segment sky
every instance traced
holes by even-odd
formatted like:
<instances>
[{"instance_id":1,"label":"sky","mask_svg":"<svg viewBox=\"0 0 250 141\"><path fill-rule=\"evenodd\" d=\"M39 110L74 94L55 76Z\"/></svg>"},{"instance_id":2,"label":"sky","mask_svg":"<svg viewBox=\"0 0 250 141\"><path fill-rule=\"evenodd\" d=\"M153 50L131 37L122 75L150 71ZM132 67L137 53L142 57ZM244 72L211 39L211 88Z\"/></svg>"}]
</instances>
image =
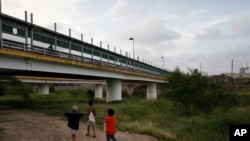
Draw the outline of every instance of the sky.
<instances>
[{"instance_id":1,"label":"sky","mask_svg":"<svg viewBox=\"0 0 250 141\"><path fill-rule=\"evenodd\" d=\"M64 34L68 35L71 28L71 36L80 40L83 33L83 40L90 43L92 37L95 45L100 46L100 40L102 43L102 47L106 49L109 44L110 51L116 49L116 53L122 51L122 54L129 53L132 58L134 49L134 55L139 57L139 59L158 67L163 67L171 71L178 67L183 71L187 73L189 69L197 69L208 75L218 75L222 73L231 73L232 63L233 65L233 72L238 73L240 68L249 66L250 62L250 0L1 0L2 6L2 13L10 15L24 20L24 11L33 14L33 23L50 29L54 31L54 23L57 23L57 31ZM128 38L134 38L134 47L133 41Z\"/></svg>"}]
</instances>

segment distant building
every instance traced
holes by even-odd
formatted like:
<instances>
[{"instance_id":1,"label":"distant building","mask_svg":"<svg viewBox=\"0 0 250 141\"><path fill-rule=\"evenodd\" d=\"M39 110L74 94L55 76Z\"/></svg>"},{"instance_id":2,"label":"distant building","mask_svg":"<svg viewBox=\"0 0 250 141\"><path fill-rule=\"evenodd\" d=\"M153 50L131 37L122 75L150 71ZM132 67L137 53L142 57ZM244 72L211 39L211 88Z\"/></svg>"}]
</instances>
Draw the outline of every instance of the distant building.
<instances>
[{"instance_id":1,"label":"distant building","mask_svg":"<svg viewBox=\"0 0 250 141\"><path fill-rule=\"evenodd\" d=\"M248 67L244 68L243 66L242 68L241 66L240 71L239 73L223 73L220 75L213 75L212 78L217 82L221 82L225 83L233 81L232 80L232 79L237 81L238 80L250 80L250 73L246 73L246 69L247 70L250 68Z\"/></svg>"},{"instance_id":2,"label":"distant building","mask_svg":"<svg viewBox=\"0 0 250 141\"><path fill-rule=\"evenodd\" d=\"M232 78L233 77L223 74L219 75L212 75L211 78L216 82L220 82L224 83L231 82Z\"/></svg>"}]
</instances>

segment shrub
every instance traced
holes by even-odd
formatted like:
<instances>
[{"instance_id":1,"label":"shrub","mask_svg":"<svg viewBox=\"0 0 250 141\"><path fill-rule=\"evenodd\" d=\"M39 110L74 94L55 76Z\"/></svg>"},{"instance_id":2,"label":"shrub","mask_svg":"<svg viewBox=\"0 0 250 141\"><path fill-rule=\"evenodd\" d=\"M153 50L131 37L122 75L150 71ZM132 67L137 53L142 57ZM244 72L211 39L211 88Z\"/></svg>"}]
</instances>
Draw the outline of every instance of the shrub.
<instances>
[{"instance_id":1,"label":"shrub","mask_svg":"<svg viewBox=\"0 0 250 141\"><path fill-rule=\"evenodd\" d=\"M182 109L182 111L186 114L187 114L193 111L191 110L197 111L195 110L202 111L206 113L207 113L211 112L214 108L219 107L223 109L223 110L227 110L232 107L236 105L236 95L229 91L225 89L222 85L211 80L207 77L206 76L202 76L197 70L190 71L190 73L186 73L186 74L182 72L177 68L175 71L170 74L171 75L167 77L169 84L168 82L167 87L169 90L170 98L176 103L178 103L176 107Z\"/></svg>"},{"instance_id":2,"label":"shrub","mask_svg":"<svg viewBox=\"0 0 250 141\"><path fill-rule=\"evenodd\" d=\"M8 87L7 85L7 94L12 95L19 95L26 99L29 99L30 98L30 94L32 91L32 89L30 85L26 83L22 83L22 82L16 79L12 81Z\"/></svg>"},{"instance_id":3,"label":"shrub","mask_svg":"<svg viewBox=\"0 0 250 141\"><path fill-rule=\"evenodd\" d=\"M88 88L87 93L89 100L93 100L95 96L95 94L93 90L89 89Z\"/></svg>"},{"instance_id":4,"label":"shrub","mask_svg":"<svg viewBox=\"0 0 250 141\"><path fill-rule=\"evenodd\" d=\"M2 96L6 94L7 94L7 88L6 90L7 86L11 85L9 84L16 80L15 78L11 76L1 75L0 76L0 96Z\"/></svg>"}]
</instances>

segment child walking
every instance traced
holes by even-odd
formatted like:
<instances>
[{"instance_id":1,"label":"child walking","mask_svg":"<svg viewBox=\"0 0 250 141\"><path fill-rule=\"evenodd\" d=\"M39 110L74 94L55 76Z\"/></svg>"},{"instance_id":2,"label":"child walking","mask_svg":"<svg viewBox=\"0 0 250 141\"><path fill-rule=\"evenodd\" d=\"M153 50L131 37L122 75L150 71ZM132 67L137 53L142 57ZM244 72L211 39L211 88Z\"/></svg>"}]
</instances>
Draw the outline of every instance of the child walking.
<instances>
[{"instance_id":1,"label":"child walking","mask_svg":"<svg viewBox=\"0 0 250 141\"><path fill-rule=\"evenodd\" d=\"M108 115L105 119L106 131L106 137L107 141L110 141L111 138L113 141L116 141L116 139L114 135L115 135L116 131L116 119L114 115L115 113L114 109L108 109L108 112L107 110Z\"/></svg>"},{"instance_id":2,"label":"child walking","mask_svg":"<svg viewBox=\"0 0 250 141\"><path fill-rule=\"evenodd\" d=\"M70 129L72 136L72 141L76 141L76 132L77 132L79 128L79 122L81 117L82 119L83 115L82 113L78 113L78 109L77 105L73 105L72 108L72 113L70 113L64 112L66 113L60 112L56 112L58 113L66 115L64 116L67 117L68 121L68 126Z\"/></svg>"},{"instance_id":3,"label":"child walking","mask_svg":"<svg viewBox=\"0 0 250 141\"><path fill-rule=\"evenodd\" d=\"M89 106L86 111L86 115L88 115L87 124L87 131L86 136L90 136L90 127L92 128L93 132L93 138L97 137L96 136L95 131L95 117L97 114L95 109L93 105L93 101L89 101Z\"/></svg>"}]
</instances>

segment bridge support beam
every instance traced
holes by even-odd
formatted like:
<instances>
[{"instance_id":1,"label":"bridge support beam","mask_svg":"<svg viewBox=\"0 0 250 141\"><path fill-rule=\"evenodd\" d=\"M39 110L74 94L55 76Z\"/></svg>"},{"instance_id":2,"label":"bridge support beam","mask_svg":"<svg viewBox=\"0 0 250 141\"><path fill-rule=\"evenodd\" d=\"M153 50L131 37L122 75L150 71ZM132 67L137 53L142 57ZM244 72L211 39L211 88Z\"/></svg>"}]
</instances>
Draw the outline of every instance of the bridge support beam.
<instances>
[{"instance_id":1,"label":"bridge support beam","mask_svg":"<svg viewBox=\"0 0 250 141\"><path fill-rule=\"evenodd\" d=\"M38 94L47 95L49 95L49 85L47 84L40 84L38 90Z\"/></svg>"},{"instance_id":2,"label":"bridge support beam","mask_svg":"<svg viewBox=\"0 0 250 141\"><path fill-rule=\"evenodd\" d=\"M107 81L107 92L106 101L109 102L116 101L120 101L122 99L121 88L122 84L121 86L121 80L117 79L110 79L108 80Z\"/></svg>"},{"instance_id":3,"label":"bridge support beam","mask_svg":"<svg viewBox=\"0 0 250 141\"><path fill-rule=\"evenodd\" d=\"M147 100L156 100L157 98L157 87L156 83L148 83L147 86Z\"/></svg>"},{"instance_id":4,"label":"bridge support beam","mask_svg":"<svg viewBox=\"0 0 250 141\"><path fill-rule=\"evenodd\" d=\"M103 98L103 92L102 85L100 84L95 84L95 97L98 98Z\"/></svg>"},{"instance_id":5,"label":"bridge support beam","mask_svg":"<svg viewBox=\"0 0 250 141\"><path fill-rule=\"evenodd\" d=\"M134 87L133 86L135 85L131 84L128 84L127 87L127 93L128 95L132 95L133 93Z\"/></svg>"}]
</instances>

